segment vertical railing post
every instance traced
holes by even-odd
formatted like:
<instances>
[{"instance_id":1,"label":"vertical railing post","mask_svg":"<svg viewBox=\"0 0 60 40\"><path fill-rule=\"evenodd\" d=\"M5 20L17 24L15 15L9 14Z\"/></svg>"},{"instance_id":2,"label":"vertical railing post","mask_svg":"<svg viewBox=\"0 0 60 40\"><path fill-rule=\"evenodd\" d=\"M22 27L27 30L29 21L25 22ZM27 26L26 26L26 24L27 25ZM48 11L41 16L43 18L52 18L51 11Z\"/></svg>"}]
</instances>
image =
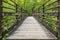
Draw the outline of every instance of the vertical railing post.
<instances>
[{"instance_id":1,"label":"vertical railing post","mask_svg":"<svg viewBox=\"0 0 60 40\"><path fill-rule=\"evenodd\" d=\"M44 21L44 3L43 5L43 12L42 17L42 21Z\"/></svg>"},{"instance_id":2,"label":"vertical railing post","mask_svg":"<svg viewBox=\"0 0 60 40\"><path fill-rule=\"evenodd\" d=\"M22 19L22 12L23 12L21 7L21 21Z\"/></svg>"},{"instance_id":3,"label":"vertical railing post","mask_svg":"<svg viewBox=\"0 0 60 40\"><path fill-rule=\"evenodd\" d=\"M17 14L17 10L18 8L16 3L16 5L16 12Z\"/></svg>"},{"instance_id":4,"label":"vertical railing post","mask_svg":"<svg viewBox=\"0 0 60 40\"><path fill-rule=\"evenodd\" d=\"M2 36L2 18L3 20L2 11L3 11L2 8L2 1L4 0L0 0L0 39Z\"/></svg>"},{"instance_id":5,"label":"vertical railing post","mask_svg":"<svg viewBox=\"0 0 60 40\"><path fill-rule=\"evenodd\" d=\"M44 12L44 3L43 5L43 14Z\"/></svg>"},{"instance_id":6,"label":"vertical railing post","mask_svg":"<svg viewBox=\"0 0 60 40\"><path fill-rule=\"evenodd\" d=\"M16 3L16 19L18 23L18 5Z\"/></svg>"},{"instance_id":7,"label":"vertical railing post","mask_svg":"<svg viewBox=\"0 0 60 40\"><path fill-rule=\"evenodd\" d=\"M33 6L32 8L32 17L33 15Z\"/></svg>"},{"instance_id":8,"label":"vertical railing post","mask_svg":"<svg viewBox=\"0 0 60 40\"><path fill-rule=\"evenodd\" d=\"M40 8L38 8L38 13L40 13Z\"/></svg>"},{"instance_id":9,"label":"vertical railing post","mask_svg":"<svg viewBox=\"0 0 60 40\"><path fill-rule=\"evenodd\" d=\"M58 10L58 18L57 16L58 20L58 40L60 40L60 0L58 0L58 7L59 5Z\"/></svg>"},{"instance_id":10,"label":"vertical railing post","mask_svg":"<svg viewBox=\"0 0 60 40\"><path fill-rule=\"evenodd\" d=\"M32 7L32 16L35 16L34 9L34 7Z\"/></svg>"}]
</instances>

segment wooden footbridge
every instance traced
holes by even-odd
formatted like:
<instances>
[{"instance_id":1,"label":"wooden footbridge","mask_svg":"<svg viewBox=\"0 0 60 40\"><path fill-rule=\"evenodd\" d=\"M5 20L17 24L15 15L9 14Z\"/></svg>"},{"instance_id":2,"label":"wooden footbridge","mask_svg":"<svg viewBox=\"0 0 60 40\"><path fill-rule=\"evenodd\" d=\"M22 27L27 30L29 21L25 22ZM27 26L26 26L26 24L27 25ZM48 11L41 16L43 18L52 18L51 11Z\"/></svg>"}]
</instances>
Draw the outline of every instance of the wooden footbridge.
<instances>
[{"instance_id":1,"label":"wooden footbridge","mask_svg":"<svg viewBox=\"0 0 60 40\"><path fill-rule=\"evenodd\" d=\"M29 16L28 11L22 8L20 8L20 7L15 1L11 0L8 2L8 1L2 0L0 0L0 40L60 40L60 0L56 0L53 2L47 5L46 4L51 1L49 0L45 2L36 10L35 11L33 6L32 8L31 11L32 9L32 14L30 15ZM7 6L2 5L4 4L4 3L9 5L13 8L11 8ZM4 9L8 9L7 13L6 11L5 13ZM9 12L9 10L15 11L13 12ZM14 5L10 3L9 2L10 2L14 3ZM48 9L48 11L51 10L51 12L47 12ZM58 3L57 5L55 4ZM48 7L50 8L47 8Z\"/></svg>"}]
</instances>

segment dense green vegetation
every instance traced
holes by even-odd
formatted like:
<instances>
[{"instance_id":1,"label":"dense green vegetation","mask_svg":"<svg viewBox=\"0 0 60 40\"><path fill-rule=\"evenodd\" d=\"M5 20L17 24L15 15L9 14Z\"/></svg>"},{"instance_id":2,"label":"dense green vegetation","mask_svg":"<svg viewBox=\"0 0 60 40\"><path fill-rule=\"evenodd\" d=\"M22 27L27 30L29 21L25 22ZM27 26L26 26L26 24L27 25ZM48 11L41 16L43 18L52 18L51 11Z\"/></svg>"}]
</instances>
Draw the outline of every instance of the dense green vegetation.
<instances>
[{"instance_id":1,"label":"dense green vegetation","mask_svg":"<svg viewBox=\"0 0 60 40\"><path fill-rule=\"evenodd\" d=\"M18 9L17 10L18 12L17 12L19 15L21 15L21 8L28 11L27 11L29 15L32 15L33 14L32 8L33 10L36 10L39 9L40 13L39 14L48 14L48 13L54 13L57 12L57 8L54 8L54 7L57 7L57 2L55 2L56 0L13 0L11 1L11 0L4 0L5 2L3 2L3 5L4 7L8 7L8 8L3 8L3 12L12 12L13 14L16 14L16 5L12 1L14 1L18 5ZM3 16L3 21L5 21L3 22L3 29L5 31L7 30L8 33L8 30L13 24L16 23L16 16ZM49 16L49 15L44 15L44 18L46 18L44 19L48 26L49 27L55 31L58 29L56 29L56 21L57 21L57 16ZM43 6L42 5L44 4L44 13L43 13ZM51 4L52 2L55 2L55 3ZM53 9L49 9L49 8L53 8ZM5 38L2 39L5 40ZM6 36L5 37L8 35L6 34ZM10 6L9 4L11 4ZM51 5L49 5L50 3ZM14 5L13 7L12 5ZM47 5L49 5L48 7ZM10 8L9 10L8 8ZM41 19L41 18L38 18ZM8 4L8 3L10 3ZM49 19L51 19L49 20ZM48 2L47 2L48 1ZM6 2L7 2L7 3Z\"/></svg>"},{"instance_id":2,"label":"dense green vegetation","mask_svg":"<svg viewBox=\"0 0 60 40\"><path fill-rule=\"evenodd\" d=\"M44 13L45 14L49 14L57 13L58 12L58 8L56 8L58 4L59 3L55 0L50 0L52 1L46 2L48 3L43 6L45 6ZM53 15L52 16L48 15L45 15L44 18L46 19L44 19L47 23L48 27L49 27L55 31L58 29L56 27L57 23L56 25L57 21L57 16ZM47 6L48 4L49 6ZM55 2L55 1L56 1L57 2ZM56 14L56 15L57 15L58 14ZM53 2L54 2L54 3L53 3ZM51 3L52 3L52 4L51 4ZM50 5L49 5L49 4L50 4Z\"/></svg>"}]
</instances>

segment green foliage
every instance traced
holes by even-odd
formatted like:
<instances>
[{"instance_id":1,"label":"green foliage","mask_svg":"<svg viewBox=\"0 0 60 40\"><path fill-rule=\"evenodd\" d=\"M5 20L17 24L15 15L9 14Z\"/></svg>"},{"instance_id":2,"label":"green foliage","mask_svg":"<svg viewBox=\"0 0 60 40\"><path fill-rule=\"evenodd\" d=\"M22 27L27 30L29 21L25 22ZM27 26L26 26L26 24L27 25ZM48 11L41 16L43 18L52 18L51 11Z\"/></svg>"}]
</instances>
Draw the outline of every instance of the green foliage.
<instances>
[{"instance_id":1,"label":"green foliage","mask_svg":"<svg viewBox=\"0 0 60 40\"><path fill-rule=\"evenodd\" d=\"M7 3L4 2L3 1L3 5L4 7L8 7L8 8L4 8L3 7L3 12L16 12L15 11L14 10L16 10L15 9L15 7L13 7L16 5L14 3L9 0L3 0L6 1ZM8 3L10 3L12 5L6 4ZM9 8L12 8L10 9L7 9ZM11 9L13 9L14 9L12 11ZM10 6L13 5L14 5L14 6Z\"/></svg>"},{"instance_id":2,"label":"green foliage","mask_svg":"<svg viewBox=\"0 0 60 40\"><path fill-rule=\"evenodd\" d=\"M55 16L45 16L45 20L50 28L52 28L55 32L57 29L56 30L56 25L57 17Z\"/></svg>"},{"instance_id":3,"label":"green foliage","mask_svg":"<svg viewBox=\"0 0 60 40\"><path fill-rule=\"evenodd\" d=\"M59 3L55 2L56 0L12 0L12 1L9 0L3 0L6 1L7 3L3 2L3 5L4 7L8 7L8 8L3 8L3 12L13 12L14 14L16 14L16 5L12 2L13 1L18 5L18 13L20 15L20 12L21 12L21 7L22 9L27 10L29 15L32 15L32 8L33 10L38 10L39 7L40 14L50 13L53 12L54 13L54 12L59 12L57 11L57 8L54 8L54 7L57 7L57 5ZM4 16L3 19L4 22L3 22L3 26L2 26L4 31L6 30L8 31L9 28L16 22L16 16ZM57 21L57 17L56 16L49 16L48 14L47 16L44 16L45 19L44 19L46 22L49 28L49 27L55 31L58 29L56 28L56 21ZM46 4L44 5L44 13L43 13L43 6L41 5ZM9 3L12 4L12 5L6 4ZM55 3L51 4L52 2L55 2ZM54 9L49 9L49 8L54 8ZM49 5L50 3L51 5ZM13 7L12 5L14 5ZM47 5L49 5L48 7ZM8 8L10 8L9 10ZM49 19L51 19L50 21ZM6 37L5 35L4 37ZM23 18L24 16L22 17ZM49 1L47 2L47 1ZM12 10L12 9L14 9ZM4 38L3 39L4 40ZM14 7L15 6L15 7ZM48 9L48 10L47 10Z\"/></svg>"},{"instance_id":4,"label":"green foliage","mask_svg":"<svg viewBox=\"0 0 60 40\"><path fill-rule=\"evenodd\" d=\"M58 12L58 8L56 8L58 4L58 2L55 2L56 0L51 0L44 5L44 13L43 13L43 10L41 11L42 14L45 14L45 13L48 14L49 13L50 14L50 13L55 13ZM57 24L56 23L57 23L57 16L54 16L52 15L52 16L46 15L44 16L45 19L44 19L46 21L46 23L48 25L49 28L53 29L54 31L57 31L57 28L56 28ZM40 8L40 10L43 9L43 8ZM53 2L54 2L54 3Z\"/></svg>"},{"instance_id":5,"label":"green foliage","mask_svg":"<svg viewBox=\"0 0 60 40\"><path fill-rule=\"evenodd\" d=\"M9 29L15 22L16 21L16 17L14 16L4 16L3 19L4 17L3 21L4 21L3 25L4 29L5 30Z\"/></svg>"}]
</instances>

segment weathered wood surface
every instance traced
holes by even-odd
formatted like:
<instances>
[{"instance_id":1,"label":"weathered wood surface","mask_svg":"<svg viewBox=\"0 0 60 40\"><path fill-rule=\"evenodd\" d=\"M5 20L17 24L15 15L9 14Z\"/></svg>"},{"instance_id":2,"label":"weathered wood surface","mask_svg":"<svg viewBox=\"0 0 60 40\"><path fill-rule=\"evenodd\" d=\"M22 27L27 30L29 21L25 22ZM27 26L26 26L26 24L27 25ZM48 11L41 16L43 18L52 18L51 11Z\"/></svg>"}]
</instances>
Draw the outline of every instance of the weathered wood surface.
<instances>
[{"instance_id":1,"label":"weathered wood surface","mask_svg":"<svg viewBox=\"0 0 60 40\"><path fill-rule=\"evenodd\" d=\"M50 32L41 24L39 24L39 22L33 17L28 17L24 20L26 21L23 21L22 25L19 27L18 28L13 34L8 37L7 36L7 40L14 40L27 39L38 39L42 40L40 39L51 40L56 40L57 38Z\"/></svg>"}]
</instances>

